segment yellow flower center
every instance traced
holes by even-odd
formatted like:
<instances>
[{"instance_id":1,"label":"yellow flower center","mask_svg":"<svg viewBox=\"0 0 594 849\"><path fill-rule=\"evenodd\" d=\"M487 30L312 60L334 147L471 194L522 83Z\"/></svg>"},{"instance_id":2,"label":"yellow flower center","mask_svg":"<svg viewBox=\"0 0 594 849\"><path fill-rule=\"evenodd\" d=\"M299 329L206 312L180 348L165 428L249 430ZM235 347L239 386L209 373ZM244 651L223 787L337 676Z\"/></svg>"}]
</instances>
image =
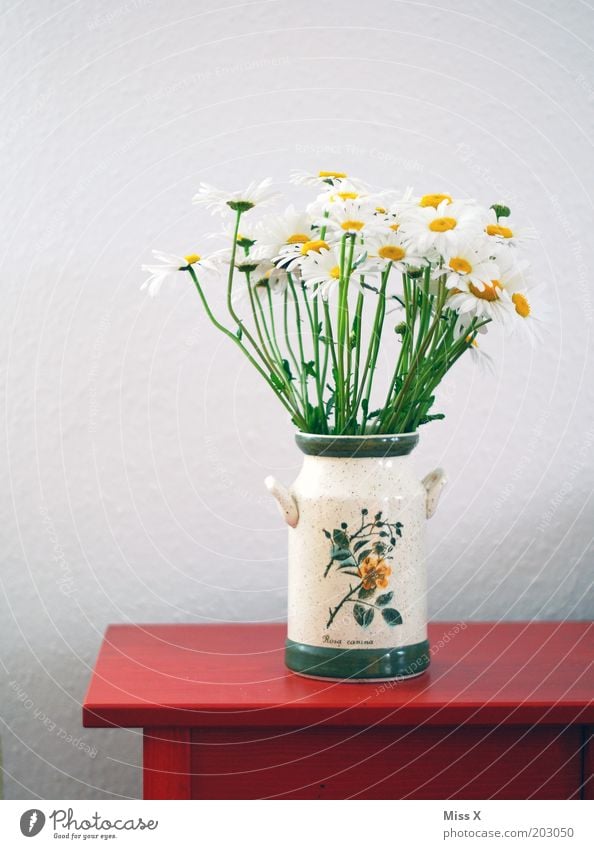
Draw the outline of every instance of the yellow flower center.
<instances>
[{"instance_id":1,"label":"yellow flower center","mask_svg":"<svg viewBox=\"0 0 594 849\"><path fill-rule=\"evenodd\" d=\"M311 241L306 241L302 246L300 251L302 255L306 255L310 252L314 252L319 253L323 249L329 249L329 245L323 240L313 240Z\"/></svg>"},{"instance_id":2,"label":"yellow flower center","mask_svg":"<svg viewBox=\"0 0 594 849\"><path fill-rule=\"evenodd\" d=\"M359 197L358 193L350 191L345 191L343 192L336 192L337 196L341 198L343 201L356 199Z\"/></svg>"},{"instance_id":3,"label":"yellow flower center","mask_svg":"<svg viewBox=\"0 0 594 849\"><path fill-rule=\"evenodd\" d=\"M308 242L309 238L308 234L297 233L290 236L286 241L287 244L299 244Z\"/></svg>"},{"instance_id":4,"label":"yellow flower center","mask_svg":"<svg viewBox=\"0 0 594 849\"><path fill-rule=\"evenodd\" d=\"M337 265L331 269L329 273L331 278L338 279L340 278L340 267Z\"/></svg>"},{"instance_id":5,"label":"yellow flower center","mask_svg":"<svg viewBox=\"0 0 594 849\"><path fill-rule=\"evenodd\" d=\"M424 207L430 207L437 208L441 202L446 201L449 203L452 203L452 199L450 195L446 194L427 194L420 199L419 206Z\"/></svg>"},{"instance_id":6,"label":"yellow flower center","mask_svg":"<svg viewBox=\"0 0 594 849\"><path fill-rule=\"evenodd\" d=\"M352 220L346 220L341 223L342 229L346 231L359 231L363 229L365 225L364 221Z\"/></svg>"},{"instance_id":7,"label":"yellow flower center","mask_svg":"<svg viewBox=\"0 0 594 849\"><path fill-rule=\"evenodd\" d=\"M482 290L473 284L469 284L469 290L474 296L480 299L492 302L499 299L499 294L497 290L502 288L499 280L492 280L488 283L484 281L484 287Z\"/></svg>"},{"instance_id":8,"label":"yellow flower center","mask_svg":"<svg viewBox=\"0 0 594 849\"><path fill-rule=\"evenodd\" d=\"M527 318L531 314L531 310L530 305L527 299L523 294L519 293L514 293L512 296L512 301L514 304L516 313L523 318Z\"/></svg>"},{"instance_id":9,"label":"yellow flower center","mask_svg":"<svg viewBox=\"0 0 594 849\"><path fill-rule=\"evenodd\" d=\"M457 224L457 219L450 217L439 217L431 221L429 225L429 229L435 232L445 232L451 230L455 228Z\"/></svg>"},{"instance_id":10,"label":"yellow flower center","mask_svg":"<svg viewBox=\"0 0 594 849\"><path fill-rule=\"evenodd\" d=\"M472 335L468 335L465 340L467 343L478 349L479 346L477 341L476 338L473 339Z\"/></svg>"},{"instance_id":11,"label":"yellow flower center","mask_svg":"<svg viewBox=\"0 0 594 849\"><path fill-rule=\"evenodd\" d=\"M375 211L380 214L384 214L387 212L386 208L382 207L383 206L379 206L375 208Z\"/></svg>"},{"instance_id":12,"label":"yellow flower center","mask_svg":"<svg viewBox=\"0 0 594 849\"><path fill-rule=\"evenodd\" d=\"M397 233L398 229L399 231L400 225L399 223L395 223L390 225L390 229Z\"/></svg>"},{"instance_id":13,"label":"yellow flower center","mask_svg":"<svg viewBox=\"0 0 594 849\"><path fill-rule=\"evenodd\" d=\"M328 178L343 179L347 177L346 173L335 171L319 171L318 176L323 179Z\"/></svg>"},{"instance_id":14,"label":"yellow flower center","mask_svg":"<svg viewBox=\"0 0 594 849\"><path fill-rule=\"evenodd\" d=\"M184 257L188 265L192 265L200 261L201 257L197 254L189 254Z\"/></svg>"},{"instance_id":15,"label":"yellow flower center","mask_svg":"<svg viewBox=\"0 0 594 849\"><path fill-rule=\"evenodd\" d=\"M464 274L469 274L472 270L472 265L465 259L461 257L454 257L450 259L449 264L450 267L453 271Z\"/></svg>"},{"instance_id":16,"label":"yellow flower center","mask_svg":"<svg viewBox=\"0 0 594 849\"><path fill-rule=\"evenodd\" d=\"M489 224L486 228L486 233L491 236L499 236L506 239L512 238L514 234L512 230L508 227L497 224Z\"/></svg>"},{"instance_id":17,"label":"yellow flower center","mask_svg":"<svg viewBox=\"0 0 594 849\"><path fill-rule=\"evenodd\" d=\"M390 260L391 261L398 261L404 258L406 252L402 247L393 245L386 245L378 248L378 254L381 258Z\"/></svg>"}]
</instances>

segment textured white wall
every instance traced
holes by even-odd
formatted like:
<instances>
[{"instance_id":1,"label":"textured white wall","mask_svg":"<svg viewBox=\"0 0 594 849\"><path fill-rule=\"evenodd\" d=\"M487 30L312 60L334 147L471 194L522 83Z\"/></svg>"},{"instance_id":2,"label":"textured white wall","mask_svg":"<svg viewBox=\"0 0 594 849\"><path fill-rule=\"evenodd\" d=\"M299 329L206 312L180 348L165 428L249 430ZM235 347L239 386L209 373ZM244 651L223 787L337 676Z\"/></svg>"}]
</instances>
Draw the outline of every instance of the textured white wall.
<instances>
[{"instance_id":1,"label":"textured white wall","mask_svg":"<svg viewBox=\"0 0 594 849\"><path fill-rule=\"evenodd\" d=\"M451 481L430 533L430 610L434 618L592 618L592 448L594 441L591 335L594 310L590 253L594 228L591 156L594 16L585 3L450 0L360 3L353 0L255 0L251 2L25 0L2 12L0 163L2 167L1 357L5 407L0 502L2 593L0 597L2 739L8 797L126 797L140 794L139 733L81 730L80 704L102 632L109 621L282 620L285 610L285 529L262 487L265 473L292 480L301 461L282 409L203 318L194 292L180 281L152 302L139 292L140 266L152 247L181 252L200 247L198 235L214 229L211 217L188 202L202 179L234 188L267 173L283 182L293 167L346 169L378 185L413 185L423 191L450 189L485 201L506 200L540 235L532 250L536 277L549 283L553 325L547 344L534 352L517 341L493 339L497 376L483 376L468 362L450 376L439 399L448 418L424 430L417 458L419 473L442 463Z\"/></svg>"}]
</instances>

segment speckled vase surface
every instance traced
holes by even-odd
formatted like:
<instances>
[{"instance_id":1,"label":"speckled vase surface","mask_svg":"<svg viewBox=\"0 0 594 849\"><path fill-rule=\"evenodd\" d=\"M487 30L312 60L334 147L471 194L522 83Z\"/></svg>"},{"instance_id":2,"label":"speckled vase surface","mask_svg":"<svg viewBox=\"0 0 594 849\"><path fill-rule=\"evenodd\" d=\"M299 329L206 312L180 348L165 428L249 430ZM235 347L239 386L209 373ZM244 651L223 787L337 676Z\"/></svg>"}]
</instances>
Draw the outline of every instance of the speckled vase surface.
<instances>
[{"instance_id":1,"label":"speckled vase surface","mask_svg":"<svg viewBox=\"0 0 594 849\"><path fill-rule=\"evenodd\" d=\"M287 666L298 674L334 680L379 681L420 675L429 665L426 606L425 523L435 510L446 477L439 468L420 481L414 470L411 454L418 441L418 434L355 436L325 436L298 433L295 440L305 455L300 474L288 490L270 477L265 483L274 496L289 527L289 577Z\"/></svg>"}]
</instances>

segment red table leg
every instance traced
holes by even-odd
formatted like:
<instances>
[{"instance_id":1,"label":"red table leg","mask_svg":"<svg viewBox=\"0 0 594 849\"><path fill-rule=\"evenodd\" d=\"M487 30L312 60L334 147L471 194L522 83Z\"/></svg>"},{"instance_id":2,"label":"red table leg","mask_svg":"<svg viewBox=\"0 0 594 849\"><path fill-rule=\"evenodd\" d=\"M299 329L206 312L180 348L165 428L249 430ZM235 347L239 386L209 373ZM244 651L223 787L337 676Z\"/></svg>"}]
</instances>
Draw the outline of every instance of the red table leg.
<instances>
[{"instance_id":1,"label":"red table leg","mask_svg":"<svg viewBox=\"0 0 594 849\"><path fill-rule=\"evenodd\" d=\"M143 799L191 799L191 764L190 757L191 751L190 730L186 728L144 728L143 739Z\"/></svg>"}]
</instances>

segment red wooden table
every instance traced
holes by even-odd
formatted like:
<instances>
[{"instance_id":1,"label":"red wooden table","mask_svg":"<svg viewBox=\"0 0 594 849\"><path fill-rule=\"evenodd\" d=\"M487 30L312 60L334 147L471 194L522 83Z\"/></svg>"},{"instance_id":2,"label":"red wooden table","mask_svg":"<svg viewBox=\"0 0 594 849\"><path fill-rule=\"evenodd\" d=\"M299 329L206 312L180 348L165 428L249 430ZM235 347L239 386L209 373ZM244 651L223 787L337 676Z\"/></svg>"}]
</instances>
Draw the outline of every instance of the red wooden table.
<instances>
[{"instance_id":1,"label":"red wooden table","mask_svg":"<svg viewBox=\"0 0 594 849\"><path fill-rule=\"evenodd\" d=\"M338 683L305 679L286 670L283 664L284 627L279 625L117 625L108 627L82 709L85 727L142 727L144 731L144 798L252 799L257 798L374 798L461 799L594 798L594 622L537 623L435 623L430 626L432 662L429 672L419 678L382 684Z\"/></svg>"}]
</instances>

